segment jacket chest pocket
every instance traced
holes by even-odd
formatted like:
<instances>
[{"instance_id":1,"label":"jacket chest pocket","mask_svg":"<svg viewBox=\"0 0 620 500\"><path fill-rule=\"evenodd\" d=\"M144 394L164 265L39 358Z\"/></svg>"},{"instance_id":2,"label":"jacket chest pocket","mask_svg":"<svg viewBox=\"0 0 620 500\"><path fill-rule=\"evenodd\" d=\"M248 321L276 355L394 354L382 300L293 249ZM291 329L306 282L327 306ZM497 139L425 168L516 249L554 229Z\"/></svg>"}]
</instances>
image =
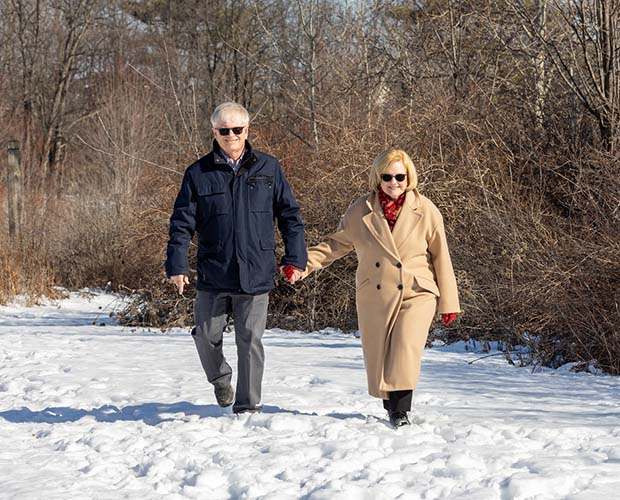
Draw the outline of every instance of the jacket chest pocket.
<instances>
[{"instance_id":1,"label":"jacket chest pocket","mask_svg":"<svg viewBox=\"0 0 620 500\"><path fill-rule=\"evenodd\" d=\"M248 200L250 211L255 212L269 212L272 210L273 202L273 176L253 176L248 178L247 182Z\"/></svg>"},{"instance_id":2,"label":"jacket chest pocket","mask_svg":"<svg viewBox=\"0 0 620 500\"><path fill-rule=\"evenodd\" d=\"M199 209L207 216L217 214L225 214L229 213L229 200L224 185L216 184L205 184L197 187L197 193Z\"/></svg>"}]
</instances>

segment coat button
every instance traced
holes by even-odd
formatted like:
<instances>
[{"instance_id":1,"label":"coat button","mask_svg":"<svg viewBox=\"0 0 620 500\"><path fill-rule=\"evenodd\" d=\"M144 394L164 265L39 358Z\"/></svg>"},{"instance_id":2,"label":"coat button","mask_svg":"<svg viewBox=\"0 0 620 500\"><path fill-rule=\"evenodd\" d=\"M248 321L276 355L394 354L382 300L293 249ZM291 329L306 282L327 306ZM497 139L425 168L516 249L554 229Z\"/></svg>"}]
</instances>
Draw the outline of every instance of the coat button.
<instances>
[{"instance_id":1,"label":"coat button","mask_svg":"<svg viewBox=\"0 0 620 500\"><path fill-rule=\"evenodd\" d=\"M400 269L401 267L402 269L402 265L399 261L396 265L396 267Z\"/></svg>"},{"instance_id":2,"label":"coat button","mask_svg":"<svg viewBox=\"0 0 620 500\"><path fill-rule=\"evenodd\" d=\"M380 290L381 289L381 285L379 284L377 284L377 289Z\"/></svg>"},{"instance_id":3,"label":"coat button","mask_svg":"<svg viewBox=\"0 0 620 500\"><path fill-rule=\"evenodd\" d=\"M378 262L377 261L375 265L377 266L375 267L380 267L380 263Z\"/></svg>"},{"instance_id":4,"label":"coat button","mask_svg":"<svg viewBox=\"0 0 620 500\"><path fill-rule=\"evenodd\" d=\"M399 284L398 287L399 290L402 290L403 289L403 285L401 284Z\"/></svg>"}]
</instances>

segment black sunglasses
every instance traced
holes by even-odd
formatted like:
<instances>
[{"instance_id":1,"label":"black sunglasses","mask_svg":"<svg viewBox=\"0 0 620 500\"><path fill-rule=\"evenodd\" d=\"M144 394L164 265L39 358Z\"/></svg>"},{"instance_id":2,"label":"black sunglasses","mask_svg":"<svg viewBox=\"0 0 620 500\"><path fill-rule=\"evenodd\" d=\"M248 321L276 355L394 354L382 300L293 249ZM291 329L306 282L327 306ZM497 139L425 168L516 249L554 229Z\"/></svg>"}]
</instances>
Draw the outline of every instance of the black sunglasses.
<instances>
[{"instance_id":1,"label":"black sunglasses","mask_svg":"<svg viewBox=\"0 0 620 500\"><path fill-rule=\"evenodd\" d=\"M241 127L220 128L216 129L220 135L225 135L223 136L229 135L230 131L234 132L233 133L233 134L238 135L242 134L244 129L245 129L245 126Z\"/></svg>"},{"instance_id":2,"label":"black sunglasses","mask_svg":"<svg viewBox=\"0 0 620 500\"><path fill-rule=\"evenodd\" d=\"M385 182L390 182L394 177L398 182L402 182L407 178L407 174L397 174L393 175L389 174L381 174L381 179Z\"/></svg>"}]
</instances>

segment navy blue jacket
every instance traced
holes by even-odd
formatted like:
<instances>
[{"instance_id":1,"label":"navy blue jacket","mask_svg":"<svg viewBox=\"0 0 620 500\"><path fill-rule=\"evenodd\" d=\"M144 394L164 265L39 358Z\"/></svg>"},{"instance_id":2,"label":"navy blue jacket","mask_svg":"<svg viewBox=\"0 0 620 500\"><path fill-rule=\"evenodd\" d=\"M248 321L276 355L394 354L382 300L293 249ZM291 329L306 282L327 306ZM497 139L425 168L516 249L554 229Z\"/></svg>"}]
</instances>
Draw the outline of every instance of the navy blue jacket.
<instances>
[{"instance_id":1,"label":"navy blue jacket","mask_svg":"<svg viewBox=\"0 0 620 500\"><path fill-rule=\"evenodd\" d=\"M275 287L274 277L276 269L274 219L276 220L285 245L285 252L280 265L290 264L305 270L307 257L304 229L298 205L277 159L262 152L253 150L247 140L245 153L237 175L226 162L215 140L214 150L187 168L174 207L170 221L169 240L167 248L166 272L169 277L175 275L189 275L188 247L195 231L198 241L197 266L197 290L245 292L252 295L268 291Z\"/></svg>"}]
</instances>

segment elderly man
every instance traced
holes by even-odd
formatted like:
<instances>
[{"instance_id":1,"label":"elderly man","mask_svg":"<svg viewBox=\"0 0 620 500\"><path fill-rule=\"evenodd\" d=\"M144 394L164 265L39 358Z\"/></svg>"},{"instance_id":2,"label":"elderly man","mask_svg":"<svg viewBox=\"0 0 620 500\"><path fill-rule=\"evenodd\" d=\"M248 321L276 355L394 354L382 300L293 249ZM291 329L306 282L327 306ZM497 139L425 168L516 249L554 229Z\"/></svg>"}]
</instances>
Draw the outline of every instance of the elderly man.
<instances>
[{"instance_id":1,"label":"elderly man","mask_svg":"<svg viewBox=\"0 0 620 500\"><path fill-rule=\"evenodd\" d=\"M288 278L296 278L306 266L307 257L304 230L299 208L279 163L274 157L253 149L248 141L249 114L240 104L226 102L217 107L211 117L212 131L215 137L212 151L187 168L171 216L166 265L167 275L182 295L184 286L189 283L188 246L195 231L198 235L196 302L194 306L195 327L192 335L208 380L213 385L217 403L223 407L233 405L233 413L260 411L264 356L262 337L266 324L269 291L273 288L276 269L274 219L276 219L285 245L285 252L280 264ZM231 386L232 371L223 354L223 333L229 314L234 318L238 363L236 391Z\"/></svg>"}]
</instances>

